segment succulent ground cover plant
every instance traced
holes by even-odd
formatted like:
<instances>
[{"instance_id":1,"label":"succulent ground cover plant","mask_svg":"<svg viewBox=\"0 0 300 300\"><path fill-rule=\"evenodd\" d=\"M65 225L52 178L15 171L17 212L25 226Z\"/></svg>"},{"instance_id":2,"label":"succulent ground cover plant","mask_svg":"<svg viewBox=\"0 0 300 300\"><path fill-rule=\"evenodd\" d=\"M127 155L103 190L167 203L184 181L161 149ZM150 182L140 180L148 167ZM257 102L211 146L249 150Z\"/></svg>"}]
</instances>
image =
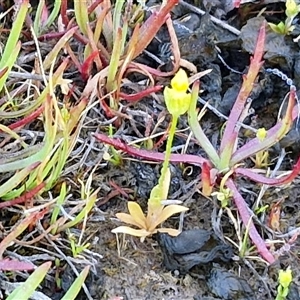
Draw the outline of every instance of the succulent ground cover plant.
<instances>
[{"instance_id":1,"label":"succulent ground cover plant","mask_svg":"<svg viewBox=\"0 0 300 300\"><path fill-rule=\"evenodd\" d=\"M237 149L239 129L242 127L238 124L243 121L246 116L251 103L249 96L259 71L264 61L262 61L265 37L265 24L263 24L258 35L257 43L254 54L251 60L248 72L244 77L242 86L232 109L225 127L219 149L215 149L205 134L201 126L201 119L199 123L198 111L196 106L199 92L199 82L195 82L192 88L191 102L188 112L189 124L192 131L197 140L205 152L208 158L198 157L193 161L193 155L174 155L173 160L171 155L171 161L176 162L187 162L196 164L200 164L202 169L201 173L202 187L204 195L210 196L215 188L218 188L217 196L223 198L232 198L238 210L245 227L247 228L251 239L260 254L267 262L272 263L276 260L270 251L254 225L250 211L235 182L236 176L243 176L259 184L278 185L289 184L298 174L300 170L300 158L296 163L292 171L284 177L280 178L269 178L260 174L262 170L248 168L244 168L245 160L267 150L275 144L287 134L291 128L294 120L299 116L299 109L295 99L296 95L296 89L291 85L287 108L284 116L279 120L277 124L268 130L260 130L258 136L251 140L241 147ZM100 140L108 143L132 155L138 156L154 160L162 160L162 156L158 154L132 148L125 145L119 141L115 141L100 134L96 134L95 137Z\"/></svg>"}]
</instances>

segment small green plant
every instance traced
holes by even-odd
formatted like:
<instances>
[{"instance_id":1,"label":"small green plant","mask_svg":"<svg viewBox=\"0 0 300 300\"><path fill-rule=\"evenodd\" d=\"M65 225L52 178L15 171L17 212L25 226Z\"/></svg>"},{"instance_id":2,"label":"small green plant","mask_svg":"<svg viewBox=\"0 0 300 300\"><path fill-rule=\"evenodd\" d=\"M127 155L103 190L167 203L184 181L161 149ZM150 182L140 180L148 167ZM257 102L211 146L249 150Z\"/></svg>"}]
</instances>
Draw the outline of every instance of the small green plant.
<instances>
[{"instance_id":1,"label":"small green plant","mask_svg":"<svg viewBox=\"0 0 300 300\"><path fill-rule=\"evenodd\" d=\"M251 158L254 163L255 163L255 167L261 169L268 166L268 162L269 154L268 150L264 150L257 152L255 155L255 159ZM267 132L265 128L259 128L257 131L256 136L261 142L266 138L267 134Z\"/></svg>"},{"instance_id":2,"label":"small green plant","mask_svg":"<svg viewBox=\"0 0 300 300\"><path fill-rule=\"evenodd\" d=\"M21 47L21 42L19 41L21 32L26 15L28 10L29 1L27 0L22 2L20 5L16 5L17 9L15 19L5 46L3 53L1 53L0 67L0 71L4 71L3 72L0 77L0 93L5 86L5 83L8 77L9 73L16 61Z\"/></svg>"},{"instance_id":3,"label":"small green plant","mask_svg":"<svg viewBox=\"0 0 300 300\"><path fill-rule=\"evenodd\" d=\"M122 157L120 153L113 147L109 146L109 153L108 151L104 152L103 157L105 160L110 162L111 163L115 166L120 166L122 163ZM110 123L109 128L109 136L113 136L113 127Z\"/></svg>"},{"instance_id":4,"label":"small green plant","mask_svg":"<svg viewBox=\"0 0 300 300\"><path fill-rule=\"evenodd\" d=\"M82 253L82 252L90 247L90 243L84 243L80 245L77 241L75 236L71 233L70 234L70 230L67 230L67 234L71 247L72 254L75 258Z\"/></svg>"},{"instance_id":5,"label":"small green plant","mask_svg":"<svg viewBox=\"0 0 300 300\"><path fill-rule=\"evenodd\" d=\"M285 300L288 295L289 291L289 287L293 279L292 275L292 271L289 266L286 270L279 270L278 279L279 284L277 290L277 295L275 300Z\"/></svg>"},{"instance_id":6,"label":"small green plant","mask_svg":"<svg viewBox=\"0 0 300 300\"><path fill-rule=\"evenodd\" d=\"M172 144L176 129L178 118L188 110L191 99L191 95L187 92L189 84L187 75L184 71L180 69L172 80L171 83L171 88L166 87L164 91L164 96L167 108L172 117L172 122L167 142L166 152L158 184L152 189L150 197L148 201L148 211L146 217L144 214L139 204L133 201L128 202L128 206L129 214L123 213L117 213L117 218L124 222L138 227L140 229L134 229L127 226L121 226L112 230L113 233L123 233L141 237L142 241L147 236L151 235L157 232L166 232L173 236L177 236L180 232L177 230L169 228L158 228L158 226L174 214L186 211L189 209L180 205L173 204L165 206L162 202L167 199L171 176L169 168L169 164Z\"/></svg>"},{"instance_id":7,"label":"small green plant","mask_svg":"<svg viewBox=\"0 0 300 300\"><path fill-rule=\"evenodd\" d=\"M211 193L212 196L216 196L217 198L221 203L221 207L223 208L228 206L229 202L229 201L232 197L232 195L230 189L226 188L219 188L221 189L217 192L215 192Z\"/></svg>"},{"instance_id":8,"label":"small green plant","mask_svg":"<svg viewBox=\"0 0 300 300\"><path fill-rule=\"evenodd\" d=\"M285 22L281 22L277 24L269 23L268 23L272 30L277 33L284 35L288 35L289 34L294 30L295 26L293 25L292 25L295 18L298 14L300 11L300 5L297 5L296 1L294 0L286 0L286 8L285 13L287 18L286 18Z\"/></svg>"}]
</instances>

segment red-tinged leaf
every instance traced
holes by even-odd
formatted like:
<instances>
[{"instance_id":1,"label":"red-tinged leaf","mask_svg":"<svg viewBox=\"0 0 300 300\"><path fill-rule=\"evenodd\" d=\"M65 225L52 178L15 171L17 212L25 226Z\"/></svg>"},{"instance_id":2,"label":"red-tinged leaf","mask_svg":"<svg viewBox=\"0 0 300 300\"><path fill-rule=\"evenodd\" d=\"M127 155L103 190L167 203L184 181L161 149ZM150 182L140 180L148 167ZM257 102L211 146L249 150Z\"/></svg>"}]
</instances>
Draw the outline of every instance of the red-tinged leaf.
<instances>
[{"instance_id":1,"label":"red-tinged leaf","mask_svg":"<svg viewBox=\"0 0 300 300\"><path fill-rule=\"evenodd\" d=\"M36 196L38 192L39 192L45 187L45 183L43 182L42 182L34 188L29 191L27 191L22 195L19 197L12 200L7 201L3 202L0 203L0 209L22 203L29 200L35 196Z\"/></svg>"},{"instance_id":2,"label":"red-tinged leaf","mask_svg":"<svg viewBox=\"0 0 300 300\"><path fill-rule=\"evenodd\" d=\"M284 199L283 197L282 199L271 205L271 208L269 216L268 223L269 227L274 230L280 231L280 220L282 201L283 203Z\"/></svg>"},{"instance_id":3,"label":"red-tinged leaf","mask_svg":"<svg viewBox=\"0 0 300 300\"><path fill-rule=\"evenodd\" d=\"M5 69L0 70L0 79L5 75L8 70L8 67L3 68Z\"/></svg>"},{"instance_id":4,"label":"red-tinged leaf","mask_svg":"<svg viewBox=\"0 0 300 300\"><path fill-rule=\"evenodd\" d=\"M164 87L161 85L157 86L156 86L148 88L140 92L133 94L129 95L121 92L119 94L120 98L122 98L130 102L135 102L140 100L144 97L148 96L149 94L158 92Z\"/></svg>"},{"instance_id":5,"label":"red-tinged leaf","mask_svg":"<svg viewBox=\"0 0 300 300\"><path fill-rule=\"evenodd\" d=\"M290 91L288 103L288 107L287 107L285 115L283 118L282 122L282 126L279 131L277 135L278 135L278 140L282 138L288 133L291 128L293 124L293 110L295 106L296 102L296 90L294 86L291 86Z\"/></svg>"},{"instance_id":6,"label":"red-tinged leaf","mask_svg":"<svg viewBox=\"0 0 300 300\"><path fill-rule=\"evenodd\" d=\"M49 17L49 12L47 7L45 3L42 8L42 12L40 21L41 21L42 26L43 28L46 24Z\"/></svg>"},{"instance_id":7,"label":"red-tinged leaf","mask_svg":"<svg viewBox=\"0 0 300 300\"><path fill-rule=\"evenodd\" d=\"M44 42L46 42L48 40L57 39L61 38L65 33L66 35L67 30L63 30L65 31L57 32L53 32L44 34L38 37L38 40Z\"/></svg>"},{"instance_id":8,"label":"red-tinged leaf","mask_svg":"<svg viewBox=\"0 0 300 300\"><path fill-rule=\"evenodd\" d=\"M115 115L113 111L106 102L105 100L101 100L100 103L101 107L104 111L106 116L109 118L111 118L115 117Z\"/></svg>"},{"instance_id":9,"label":"red-tinged leaf","mask_svg":"<svg viewBox=\"0 0 300 300\"><path fill-rule=\"evenodd\" d=\"M98 49L97 51L93 51L86 59L83 63L81 67L81 68L80 72L83 80L86 81L87 81L91 74L91 71L92 65L95 59L99 54L99 53Z\"/></svg>"},{"instance_id":10,"label":"red-tinged leaf","mask_svg":"<svg viewBox=\"0 0 300 300\"><path fill-rule=\"evenodd\" d=\"M68 27L69 21L67 10L68 6L68 2L67 0L63 0L61 1L60 14L62 18L62 21L66 29Z\"/></svg>"},{"instance_id":11,"label":"red-tinged leaf","mask_svg":"<svg viewBox=\"0 0 300 300\"><path fill-rule=\"evenodd\" d=\"M88 8L88 14L91 14L97 7L97 6L103 2L103 0L94 0L90 6Z\"/></svg>"},{"instance_id":12,"label":"red-tinged leaf","mask_svg":"<svg viewBox=\"0 0 300 300\"><path fill-rule=\"evenodd\" d=\"M259 32L255 50L252 60L251 65L253 62L253 65L255 73L258 73L263 63L262 59L264 54L264 48L266 33L266 26L265 22L264 22L261 27ZM255 76L250 73L247 74L251 76Z\"/></svg>"},{"instance_id":13,"label":"red-tinged leaf","mask_svg":"<svg viewBox=\"0 0 300 300\"><path fill-rule=\"evenodd\" d=\"M248 142L239 149L233 153L232 157L230 161L230 166L234 166L245 159L252 156L261 151L268 149L275 144L280 140L287 134L291 127L293 122L299 115L299 109L298 105L295 105L295 89L291 88L288 105L284 118L281 120L274 126L267 131L267 135L264 140L261 141L260 139L256 138L253 139Z\"/></svg>"},{"instance_id":14,"label":"red-tinged leaf","mask_svg":"<svg viewBox=\"0 0 300 300\"><path fill-rule=\"evenodd\" d=\"M108 119L113 118L117 115L116 114L114 110L107 104L105 100L101 100L100 103L101 107L104 111L106 116ZM121 124L121 122L119 118L117 118L113 123L116 128L119 128Z\"/></svg>"},{"instance_id":15,"label":"red-tinged leaf","mask_svg":"<svg viewBox=\"0 0 300 300\"><path fill-rule=\"evenodd\" d=\"M153 39L158 31L165 22L167 20L165 19L169 17L169 14L175 5L178 4L179 0L168 0L159 10L158 12L153 12L151 15L145 22L142 26L140 30L139 40L132 59L136 58L149 44Z\"/></svg>"},{"instance_id":16,"label":"red-tinged leaf","mask_svg":"<svg viewBox=\"0 0 300 300\"><path fill-rule=\"evenodd\" d=\"M201 174L202 188L202 193L206 196L210 196L212 192L213 186L213 185L211 182L211 176L210 171L211 173L211 168L205 161L202 166Z\"/></svg>"},{"instance_id":17,"label":"red-tinged leaf","mask_svg":"<svg viewBox=\"0 0 300 300\"><path fill-rule=\"evenodd\" d=\"M298 104L294 106L292 113L292 119L294 120L299 117L300 111L299 105Z\"/></svg>"},{"instance_id":18,"label":"red-tinged leaf","mask_svg":"<svg viewBox=\"0 0 300 300\"><path fill-rule=\"evenodd\" d=\"M0 270L3 271L29 271L34 269L36 267L31 263L14 260L6 259L2 259L4 260L0 260Z\"/></svg>"},{"instance_id":19,"label":"red-tinged leaf","mask_svg":"<svg viewBox=\"0 0 300 300\"><path fill-rule=\"evenodd\" d=\"M244 78L242 86L229 116L221 143L220 148L220 154L221 160L224 165L224 168L228 167L232 154L234 150L235 143L238 135L238 130L236 130L237 123L242 113L254 84L255 80L262 65L262 59L264 51L265 33L265 24L264 22L260 29L255 49L253 58L252 58L247 76Z\"/></svg>"},{"instance_id":20,"label":"red-tinged leaf","mask_svg":"<svg viewBox=\"0 0 300 300\"><path fill-rule=\"evenodd\" d=\"M136 148L131 146L127 145L118 139L110 138L104 134L98 133L93 136L99 141L108 144L115 147L116 149L121 150L127 153L132 156L146 159L152 161L156 161L163 162L166 154L162 153L154 152ZM171 154L170 161L174 163L189 163L195 165L201 166L205 161L208 165L211 163L202 157L197 155L183 154Z\"/></svg>"},{"instance_id":21,"label":"red-tinged leaf","mask_svg":"<svg viewBox=\"0 0 300 300\"><path fill-rule=\"evenodd\" d=\"M44 110L44 106L41 106L35 111L30 114L22 119L8 126L11 130L13 130L24 126L28 124L32 121L36 119L43 111Z\"/></svg>"},{"instance_id":22,"label":"red-tinged leaf","mask_svg":"<svg viewBox=\"0 0 300 300\"><path fill-rule=\"evenodd\" d=\"M298 175L300 172L300 157L299 157L297 162L294 166L293 169L289 175L279 178L269 178L257 173L256 173L250 169L238 168L235 169L235 173L246 177L258 183L264 184L272 186L277 186L291 183Z\"/></svg>"},{"instance_id":23,"label":"red-tinged leaf","mask_svg":"<svg viewBox=\"0 0 300 300\"><path fill-rule=\"evenodd\" d=\"M274 257L268 249L266 245L264 240L261 237L257 231L256 227L255 227L249 212L249 209L244 199L238 191L234 183L231 179L227 179L226 185L231 191L232 192L234 201L244 225L247 228L249 228L249 235L252 241L256 247L261 256L269 263L271 264L275 262L275 258Z\"/></svg>"},{"instance_id":24,"label":"red-tinged leaf","mask_svg":"<svg viewBox=\"0 0 300 300\"><path fill-rule=\"evenodd\" d=\"M20 222L17 226L13 228L9 234L1 241L0 246L0 258L1 258L4 252L11 244L15 239L25 231L27 227L35 222L39 219L42 219L48 210L49 209L44 209L44 210L32 213L27 217Z\"/></svg>"}]
</instances>

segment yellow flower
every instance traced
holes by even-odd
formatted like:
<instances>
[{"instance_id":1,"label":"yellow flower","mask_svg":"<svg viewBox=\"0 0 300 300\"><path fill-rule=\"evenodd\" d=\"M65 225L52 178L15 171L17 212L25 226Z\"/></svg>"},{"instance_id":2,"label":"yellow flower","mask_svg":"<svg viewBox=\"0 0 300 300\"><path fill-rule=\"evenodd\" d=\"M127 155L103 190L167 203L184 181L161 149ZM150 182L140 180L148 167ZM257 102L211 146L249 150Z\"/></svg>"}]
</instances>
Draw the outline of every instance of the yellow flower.
<instances>
[{"instance_id":1,"label":"yellow flower","mask_svg":"<svg viewBox=\"0 0 300 300\"><path fill-rule=\"evenodd\" d=\"M286 10L285 12L287 17L293 18L299 13L300 9L300 5L296 5L298 4L294 1L296 0L286 0Z\"/></svg>"},{"instance_id":2,"label":"yellow flower","mask_svg":"<svg viewBox=\"0 0 300 300\"><path fill-rule=\"evenodd\" d=\"M164 96L166 105L169 112L171 114L178 117L183 114L186 113L189 108L191 100L191 94L187 92L189 85L188 78L186 73L183 69L179 69L179 70L171 81L171 88L167 87L164 90Z\"/></svg>"},{"instance_id":3,"label":"yellow flower","mask_svg":"<svg viewBox=\"0 0 300 300\"><path fill-rule=\"evenodd\" d=\"M286 271L282 270L279 270L279 276L278 280L280 284L283 288L288 288L290 284L292 281L292 271L289 266Z\"/></svg>"},{"instance_id":4,"label":"yellow flower","mask_svg":"<svg viewBox=\"0 0 300 300\"><path fill-rule=\"evenodd\" d=\"M117 218L125 223L136 226L139 229L135 229L128 226L120 226L112 230L111 232L116 233L121 233L128 234L134 236L140 237L142 242L148 236L152 235L158 232L167 233L172 236L177 236L180 232L179 230L170 228L160 227L158 229L158 226L170 217L175 214L183 212L189 209L185 207L180 205L172 205L166 206L162 205L154 209L149 205L147 215L144 214L139 204L129 200L128 205L129 214L125 213L116 213Z\"/></svg>"},{"instance_id":5,"label":"yellow flower","mask_svg":"<svg viewBox=\"0 0 300 300\"><path fill-rule=\"evenodd\" d=\"M265 128L259 128L257 131L256 136L261 142L266 138L267 134L267 132Z\"/></svg>"},{"instance_id":6,"label":"yellow flower","mask_svg":"<svg viewBox=\"0 0 300 300\"><path fill-rule=\"evenodd\" d=\"M168 168L166 175L164 184L161 191L157 185L152 189L150 197L148 201L148 211L146 215L143 212L139 204L135 202L131 201L128 202L128 209L129 213L117 213L116 216L117 218L125 223L135 226L137 229L126 226L120 226L112 230L113 233L118 233L131 234L129 235L140 237L142 242L148 236L150 236L158 232L167 233L172 236L177 236L180 232L179 230L170 228L162 227L157 227L173 215L179 213L184 212L189 209L185 207L180 205L169 205L167 206L163 205L161 201L167 199L168 191L170 182L171 174Z\"/></svg>"}]
</instances>

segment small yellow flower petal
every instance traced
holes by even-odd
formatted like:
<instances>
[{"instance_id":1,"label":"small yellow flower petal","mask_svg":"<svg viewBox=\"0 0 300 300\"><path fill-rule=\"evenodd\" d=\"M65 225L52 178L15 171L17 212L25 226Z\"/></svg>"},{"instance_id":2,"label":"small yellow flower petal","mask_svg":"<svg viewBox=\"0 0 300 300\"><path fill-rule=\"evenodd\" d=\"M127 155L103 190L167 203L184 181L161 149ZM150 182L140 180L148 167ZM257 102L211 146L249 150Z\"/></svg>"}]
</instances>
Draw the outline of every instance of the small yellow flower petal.
<instances>
[{"instance_id":1,"label":"small yellow flower petal","mask_svg":"<svg viewBox=\"0 0 300 300\"><path fill-rule=\"evenodd\" d=\"M167 233L172 236L177 236L182 232L176 229L168 228L159 228L158 227L157 232L166 233Z\"/></svg>"},{"instance_id":2,"label":"small yellow flower petal","mask_svg":"<svg viewBox=\"0 0 300 300\"><path fill-rule=\"evenodd\" d=\"M118 219L125 223L130 224L136 226L140 228L144 228L143 224L140 223L135 220L130 214L124 213L117 213L116 216Z\"/></svg>"},{"instance_id":3,"label":"small yellow flower petal","mask_svg":"<svg viewBox=\"0 0 300 300\"><path fill-rule=\"evenodd\" d=\"M140 224L141 229L146 227L146 219L144 214L139 204L135 202L131 201L128 202L128 207L129 213L138 224Z\"/></svg>"},{"instance_id":4,"label":"small yellow flower petal","mask_svg":"<svg viewBox=\"0 0 300 300\"><path fill-rule=\"evenodd\" d=\"M178 92L182 92L186 93L188 89L189 86L188 77L186 73L183 69L179 69L179 70L171 81L171 87Z\"/></svg>"},{"instance_id":5,"label":"small yellow flower petal","mask_svg":"<svg viewBox=\"0 0 300 300\"><path fill-rule=\"evenodd\" d=\"M153 231L157 226L165 221L173 215L179 213L189 210L188 208L180 205L169 205L164 208L160 214L155 216L155 218L152 218L152 221L150 225L149 223L149 231Z\"/></svg>"},{"instance_id":6,"label":"small yellow flower petal","mask_svg":"<svg viewBox=\"0 0 300 300\"><path fill-rule=\"evenodd\" d=\"M134 229L130 227L126 226L119 226L119 227L113 229L111 232L116 234L117 233L121 233L128 234L134 236L141 237L145 237L151 234L144 229Z\"/></svg>"}]
</instances>

